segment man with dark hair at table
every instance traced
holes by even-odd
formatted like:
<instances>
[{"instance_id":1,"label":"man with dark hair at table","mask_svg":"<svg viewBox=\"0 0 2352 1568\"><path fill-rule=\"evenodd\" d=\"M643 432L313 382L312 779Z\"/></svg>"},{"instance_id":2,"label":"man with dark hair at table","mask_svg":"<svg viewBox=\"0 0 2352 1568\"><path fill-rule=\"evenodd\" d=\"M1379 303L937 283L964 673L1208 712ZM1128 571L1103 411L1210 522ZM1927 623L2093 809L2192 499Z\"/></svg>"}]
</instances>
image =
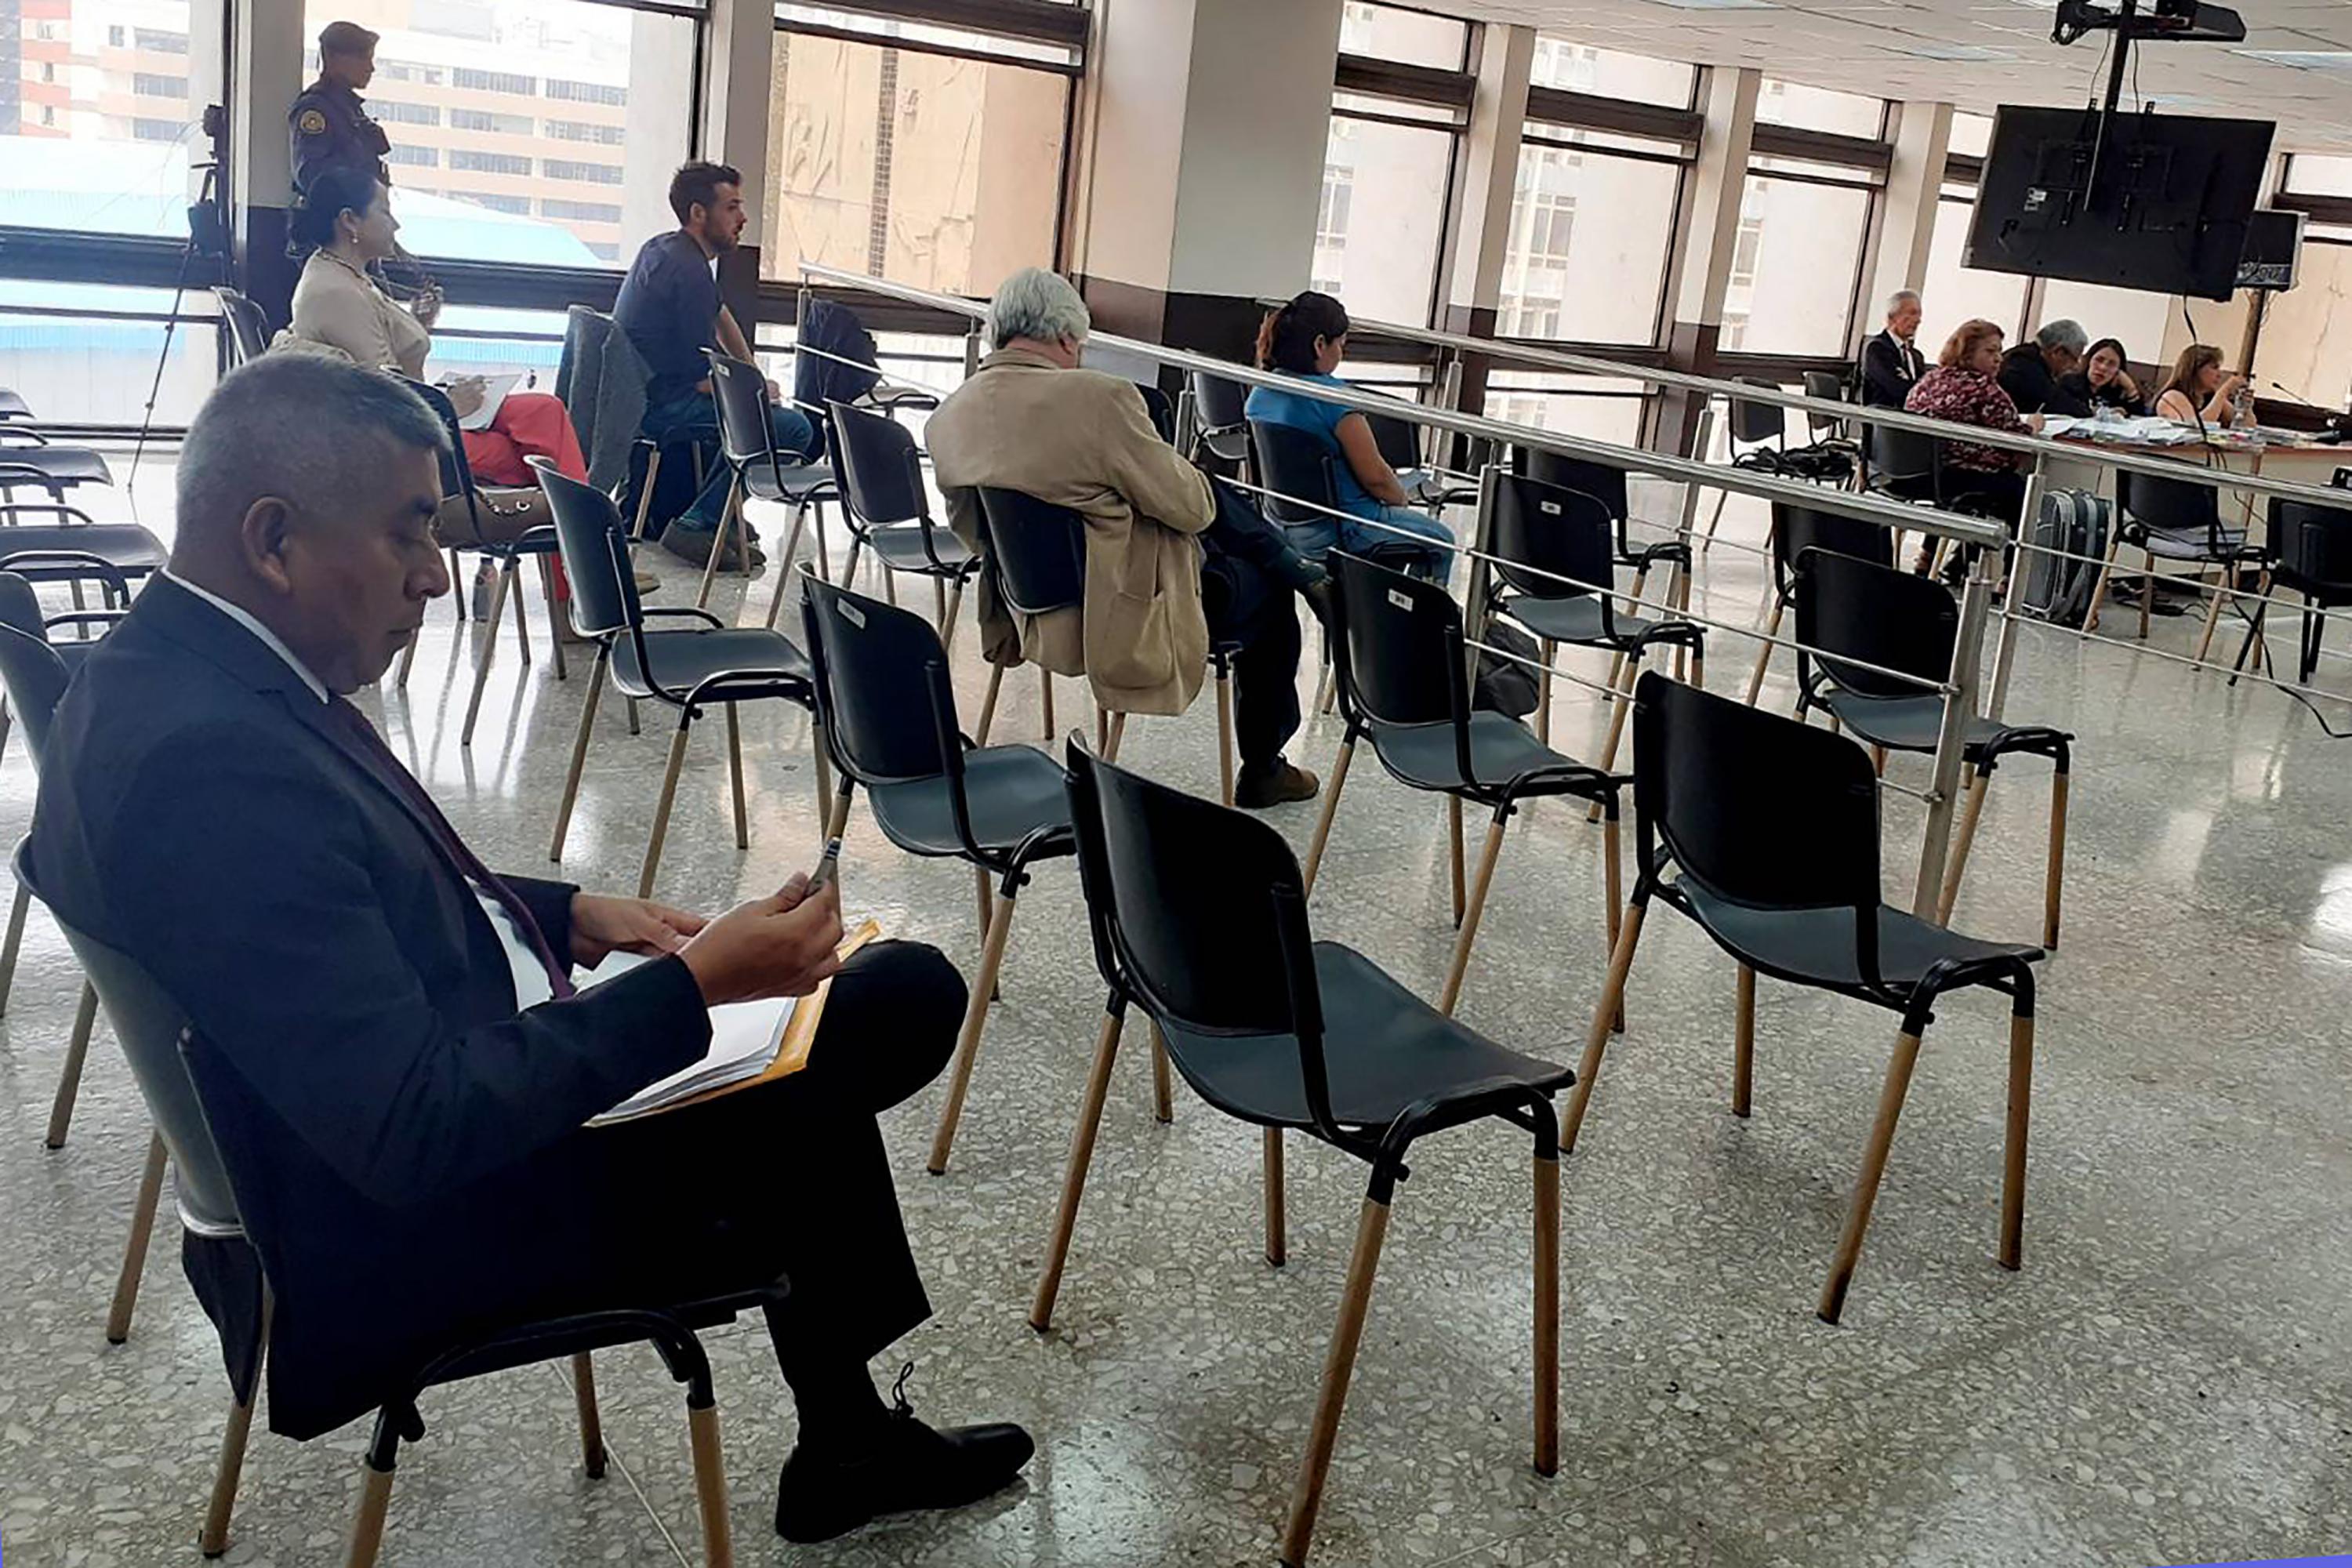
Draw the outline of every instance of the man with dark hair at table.
<instances>
[{"instance_id":1,"label":"man with dark hair at table","mask_svg":"<svg viewBox=\"0 0 2352 1568\"><path fill-rule=\"evenodd\" d=\"M625 1306L660 1306L789 1279L768 1327L800 1415L799 1441L779 1485L778 1529L798 1542L828 1539L884 1512L966 1503L1010 1481L1032 1450L1017 1426L933 1430L877 1397L866 1362L929 1315L874 1115L921 1088L946 1060L965 1000L961 978L935 949L880 943L840 964L837 890L793 882L714 918L488 870L346 695L379 678L448 583L433 533L443 427L414 393L380 373L313 356L271 354L224 380L190 426L177 471L177 534L169 567L82 668L57 714L29 842L35 880L63 921L132 958L163 987L258 1107L238 1142L267 1138L302 1179L271 1194L276 1223L337 1261L331 1279L307 1282L309 1318L271 1335L271 1425L301 1437L361 1415L414 1372L426 1326L522 1321ZM808 994L830 975L835 983L803 1070L733 1095L604 1129L584 1122L705 1054L714 1005ZM216 1322L236 1304L206 1293L228 1270L191 1238L188 1268ZM572 973L625 949L646 962L583 989Z\"/></svg>"}]
</instances>

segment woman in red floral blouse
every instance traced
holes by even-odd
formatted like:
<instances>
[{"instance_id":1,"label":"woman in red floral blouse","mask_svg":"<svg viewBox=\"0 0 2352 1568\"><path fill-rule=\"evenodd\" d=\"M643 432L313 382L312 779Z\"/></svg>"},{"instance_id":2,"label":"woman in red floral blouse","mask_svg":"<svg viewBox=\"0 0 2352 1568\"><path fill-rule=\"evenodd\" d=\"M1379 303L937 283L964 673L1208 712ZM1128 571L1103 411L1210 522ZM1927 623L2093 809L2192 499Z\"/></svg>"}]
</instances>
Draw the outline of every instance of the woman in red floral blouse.
<instances>
[{"instance_id":1,"label":"woman in red floral blouse","mask_svg":"<svg viewBox=\"0 0 2352 1568\"><path fill-rule=\"evenodd\" d=\"M2002 431L2030 434L2039 424L2021 418L2013 401L1996 381L2003 346L2003 330L1993 322L1979 319L1963 322L1945 344L1937 365L1917 381L1906 401L1906 411L1923 416ZM1954 439L1943 442L1944 483L1948 500L1955 503L1975 496L1988 515L2014 523L2022 505L2026 481L2017 467L2017 454Z\"/></svg>"}]
</instances>

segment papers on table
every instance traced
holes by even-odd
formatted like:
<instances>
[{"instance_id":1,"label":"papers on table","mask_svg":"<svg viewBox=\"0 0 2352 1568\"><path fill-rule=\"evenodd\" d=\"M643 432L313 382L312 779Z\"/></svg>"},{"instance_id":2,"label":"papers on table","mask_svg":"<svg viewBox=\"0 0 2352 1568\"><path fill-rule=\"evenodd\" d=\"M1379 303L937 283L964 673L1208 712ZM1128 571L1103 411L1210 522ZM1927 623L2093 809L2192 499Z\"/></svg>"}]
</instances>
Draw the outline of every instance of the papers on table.
<instances>
[{"instance_id":1,"label":"papers on table","mask_svg":"<svg viewBox=\"0 0 2352 1568\"><path fill-rule=\"evenodd\" d=\"M2152 416L2137 417L2091 417L2045 416L2042 434L2048 437L2129 445L2196 445L2202 437L2194 426L2183 426L2167 418Z\"/></svg>"}]
</instances>

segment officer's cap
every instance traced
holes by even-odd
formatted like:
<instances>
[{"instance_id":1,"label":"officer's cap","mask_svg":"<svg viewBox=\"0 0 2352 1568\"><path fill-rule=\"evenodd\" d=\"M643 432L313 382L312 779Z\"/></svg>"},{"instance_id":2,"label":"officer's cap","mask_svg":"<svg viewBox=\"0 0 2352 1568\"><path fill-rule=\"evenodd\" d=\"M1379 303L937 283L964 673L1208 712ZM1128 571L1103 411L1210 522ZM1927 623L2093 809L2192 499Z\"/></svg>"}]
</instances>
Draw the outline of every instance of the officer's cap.
<instances>
[{"instance_id":1,"label":"officer's cap","mask_svg":"<svg viewBox=\"0 0 2352 1568\"><path fill-rule=\"evenodd\" d=\"M327 25L319 36L319 47L322 56L331 54L349 56L372 54L379 39L379 35L355 23L345 21L334 21Z\"/></svg>"}]
</instances>

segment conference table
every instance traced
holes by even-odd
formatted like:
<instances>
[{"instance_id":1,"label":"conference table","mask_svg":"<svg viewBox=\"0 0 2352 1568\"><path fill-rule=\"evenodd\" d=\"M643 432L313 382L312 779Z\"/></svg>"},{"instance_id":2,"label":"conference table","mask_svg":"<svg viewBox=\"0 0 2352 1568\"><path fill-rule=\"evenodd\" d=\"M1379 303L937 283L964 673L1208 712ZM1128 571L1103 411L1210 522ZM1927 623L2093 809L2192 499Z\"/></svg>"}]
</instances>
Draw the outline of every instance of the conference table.
<instances>
[{"instance_id":1,"label":"conference table","mask_svg":"<svg viewBox=\"0 0 2352 1568\"><path fill-rule=\"evenodd\" d=\"M2093 440L2064 434L2053 438L2062 444L2084 449L2175 459L2246 475L2323 486L2330 484L2338 469L2352 470L2352 444L2316 443L2294 432L2263 430L2249 436L2234 432L2214 434L2200 443L2135 443ZM2079 464L2053 458L2044 462L2044 486L2085 489L2115 500L2116 469L2087 460ZM2255 491L2224 491L2224 514L2231 525L2257 529L2267 511Z\"/></svg>"}]
</instances>

